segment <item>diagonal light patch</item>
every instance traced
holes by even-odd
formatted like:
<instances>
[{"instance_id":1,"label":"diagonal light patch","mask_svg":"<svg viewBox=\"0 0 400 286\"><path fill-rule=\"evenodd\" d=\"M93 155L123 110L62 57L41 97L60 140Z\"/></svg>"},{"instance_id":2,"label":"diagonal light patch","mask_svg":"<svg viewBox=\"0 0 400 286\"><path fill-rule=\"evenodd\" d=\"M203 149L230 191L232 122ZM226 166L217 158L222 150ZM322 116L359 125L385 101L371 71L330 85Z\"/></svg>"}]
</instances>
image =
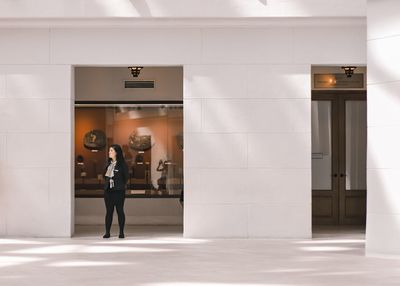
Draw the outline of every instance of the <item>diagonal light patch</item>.
<instances>
[{"instance_id":1,"label":"diagonal light patch","mask_svg":"<svg viewBox=\"0 0 400 286\"><path fill-rule=\"evenodd\" d=\"M110 261L100 261L80 260L72 260L68 261L64 261L51 263L47 264L47 266L52 267L90 267L109 266L113 266L124 265L133 264L131 263L124 262Z\"/></svg>"},{"instance_id":2,"label":"diagonal light patch","mask_svg":"<svg viewBox=\"0 0 400 286\"><path fill-rule=\"evenodd\" d=\"M45 258L35 257L30 257L12 256L0 256L0 268L5 267L18 266L27 263L36 262L46 260Z\"/></svg>"}]
</instances>

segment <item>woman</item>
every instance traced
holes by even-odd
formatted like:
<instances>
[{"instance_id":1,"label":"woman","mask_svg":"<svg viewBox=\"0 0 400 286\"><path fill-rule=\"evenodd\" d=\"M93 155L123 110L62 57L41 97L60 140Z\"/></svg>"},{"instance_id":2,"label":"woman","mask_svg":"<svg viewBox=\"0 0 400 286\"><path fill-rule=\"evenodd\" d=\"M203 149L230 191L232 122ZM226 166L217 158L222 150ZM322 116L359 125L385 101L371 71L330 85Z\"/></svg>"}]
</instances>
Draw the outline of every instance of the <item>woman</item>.
<instances>
[{"instance_id":1,"label":"woman","mask_svg":"<svg viewBox=\"0 0 400 286\"><path fill-rule=\"evenodd\" d=\"M166 190L166 184L168 169L167 160L163 162L162 160L159 160L159 162L158 166L156 170L160 172L161 172L161 176L157 181L158 186L158 190Z\"/></svg>"},{"instance_id":2,"label":"woman","mask_svg":"<svg viewBox=\"0 0 400 286\"><path fill-rule=\"evenodd\" d=\"M109 149L109 156L108 163L105 170L105 174L104 197L106 209L105 226L106 231L103 238L110 238L110 232L112 223L114 208L115 207L118 215L119 231L119 238L125 238L124 231L125 220L124 207L126 184L129 177L128 168L124 159L121 147L116 144L112 144Z\"/></svg>"}]
</instances>

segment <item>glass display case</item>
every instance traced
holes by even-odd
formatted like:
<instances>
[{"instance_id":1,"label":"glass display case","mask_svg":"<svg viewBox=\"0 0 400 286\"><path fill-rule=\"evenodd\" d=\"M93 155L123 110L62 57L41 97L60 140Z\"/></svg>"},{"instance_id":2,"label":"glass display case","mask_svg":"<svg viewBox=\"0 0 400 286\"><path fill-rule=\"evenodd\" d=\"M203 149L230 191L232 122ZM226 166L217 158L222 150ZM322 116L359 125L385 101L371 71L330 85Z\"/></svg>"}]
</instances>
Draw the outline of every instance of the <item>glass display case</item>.
<instances>
[{"instance_id":1,"label":"glass display case","mask_svg":"<svg viewBox=\"0 0 400 286\"><path fill-rule=\"evenodd\" d=\"M76 103L75 108L75 197L102 197L104 180L103 176L108 156L108 145L118 144L122 147L129 170L129 178L125 197L162 197L173 198L180 197L183 190L183 103L150 103L144 104Z\"/></svg>"}]
</instances>

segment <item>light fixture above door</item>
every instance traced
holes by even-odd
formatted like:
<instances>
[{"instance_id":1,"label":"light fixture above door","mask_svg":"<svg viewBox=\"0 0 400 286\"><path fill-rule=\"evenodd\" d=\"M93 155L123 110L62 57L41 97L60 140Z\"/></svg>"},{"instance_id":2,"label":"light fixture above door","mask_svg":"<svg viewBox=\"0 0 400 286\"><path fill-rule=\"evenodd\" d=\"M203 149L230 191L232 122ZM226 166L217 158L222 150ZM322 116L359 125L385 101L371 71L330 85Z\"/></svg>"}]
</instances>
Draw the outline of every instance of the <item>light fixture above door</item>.
<instances>
[{"instance_id":1,"label":"light fixture above door","mask_svg":"<svg viewBox=\"0 0 400 286\"><path fill-rule=\"evenodd\" d=\"M132 76L135 78L139 76L140 72L143 68L144 67L136 66L131 66L133 67L128 67L128 68L131 72Z\"/></svg>"},{"instance_id":2,"label":"light fixture above door","mask_svg":"<svg viewBox=\"0 0 400 286\"><path fill-rule=\"evenodd\" d=\"M354 71L357 67L355 66L342 66L341 68L343 69L347 77L351 77L353 75Z\"/></svg>"}]
</instances>

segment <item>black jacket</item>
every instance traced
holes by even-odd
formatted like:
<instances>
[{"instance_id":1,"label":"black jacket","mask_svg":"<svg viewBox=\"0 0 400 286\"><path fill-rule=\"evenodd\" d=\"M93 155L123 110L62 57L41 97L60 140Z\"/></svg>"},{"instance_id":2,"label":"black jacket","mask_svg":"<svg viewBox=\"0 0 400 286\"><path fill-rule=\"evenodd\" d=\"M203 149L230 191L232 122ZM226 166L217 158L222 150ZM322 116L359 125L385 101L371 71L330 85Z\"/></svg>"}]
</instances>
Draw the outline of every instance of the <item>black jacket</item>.
<instances>
[{"instance_id":1,"label":"black jacket","mask_svg":"<svg viewBox=\"0 0 400 286\"><path fill-rule=\"evenodd\" d=\"M105 179L104 191L105 190L126 190L126 185L128 181L129 177L129 173L128 168L126 164L119 164L117 161L117 164L114 169L114 178L113 176L114 184L114 188L110 189L110 181L109 183L110 178L105 176L105 174L107 170L109 164L106 165L105 170L103 175Z\"/></svg>"}]
</instances>

